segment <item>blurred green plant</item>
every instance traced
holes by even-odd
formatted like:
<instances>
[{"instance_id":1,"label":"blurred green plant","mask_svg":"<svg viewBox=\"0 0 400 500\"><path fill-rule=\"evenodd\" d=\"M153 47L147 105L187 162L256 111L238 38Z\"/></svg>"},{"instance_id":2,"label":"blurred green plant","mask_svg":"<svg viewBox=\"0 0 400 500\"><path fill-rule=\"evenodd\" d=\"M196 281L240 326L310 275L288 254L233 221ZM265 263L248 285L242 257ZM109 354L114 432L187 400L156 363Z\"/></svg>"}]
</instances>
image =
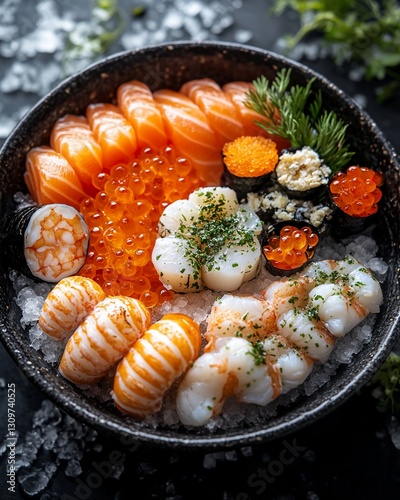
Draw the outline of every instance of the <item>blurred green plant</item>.
<instances>
[{"instance_id":1,"label":"blurred green plant","mask_svg":"<svg viewBox=\"0 0 400 500\"><path fill-rule=\"evenodd\" d=\"M373 388L372 395L377 399L379 406L394 413L400 411L400 357L397 353L392 352L385 361L378 371L371 380L371 384Z\"/></svg>"},{"instance_id":2,"label":"blurred green plant","mask_svg":"<svg viewBox=\"0 0 400 500\"><path fill-rule=\"evenodd\" d=\"M335 62L339 66L351 62L359 64L363 71L363 77L367 80L373 80L382 81L382 85L377 89L377 99L381 102L393 96L400 88L400 3L396 0L275 0L271 11L276 15L281 15L286 8L293 9L300 17L300 28L296 34L285 37L288 51L294 48L302 39L311 34L318 36L329 50Z\"/></svg>"},{"instance_id":3,"label":"blurred green plant","mask_svg":"<svg viewBox=\"0 0 400 500\"><path fill-rule=\"evenodd\" d=\"M70 33L66 42L64 68L66 68L67 63L81 59L87 62L93 60L102 55L108 50L110 46L120 38L125 28L125 17L119 5L119 0L93 0L93 5L90 16L89 22L83 22L79 24L77 29Z\"/></svg>"}]
</instances>

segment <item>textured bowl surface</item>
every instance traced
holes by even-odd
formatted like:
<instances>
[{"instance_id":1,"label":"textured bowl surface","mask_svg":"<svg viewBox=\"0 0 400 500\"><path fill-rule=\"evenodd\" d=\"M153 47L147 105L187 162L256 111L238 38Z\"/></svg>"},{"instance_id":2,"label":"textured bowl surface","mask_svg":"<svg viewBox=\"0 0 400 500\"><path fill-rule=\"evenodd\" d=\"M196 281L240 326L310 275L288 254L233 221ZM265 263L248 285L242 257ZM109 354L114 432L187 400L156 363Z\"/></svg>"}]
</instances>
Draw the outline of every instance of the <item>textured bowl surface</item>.
<instances>
[{"instance_id":1,"label":"textured bowl surface","mask_svg":"<svg viewBox=\"0 0 400 500\"><path fill-rule=\"evenodd\" d=\"M282 67L291 67L293 82L304 85L311 77L317 77L312 88L321 90L325 106L336 111L348 124L348 137L356 153L355 161L382 170L385 176L384 198L381 208L382 223L379 234L379 253L390 265L383 287L385 299L376 322L372 339L354 358L350 365L341 365L335 375L320 389L310 397L302 396L289 406L279 407L276 415L263 424L249 428L241 427L211 433L205 429L147 428L123 416L116 410L89 399L59 376L56 369L44 361L40 353L32 349L20 323L20 311L14 300L14 292L7 269L1 269L0 282L0 334L5 347L26 376L62 409L101 432L121 438L128 437L149 445L183 448L223 448L235 445L249 445L283 436L318 419L344 401L365 383L379 367L395 344L399 331L400 302L399 298L400 269L399 256L400 240L399 165L394 152L372 120L350 99L332 84L306 67L264 50L225 43L180 43L151 47L110 57L67 79L37 104L17 126L3 147L0 157L0 180L2 215L12 207L12 194L20 190L26 191L23 180L25 155L31 147L48 143L50 130L54 122L65 113L83 113L88 103L112 101L118 85L131 79L143 80L152 90L163 88L178 89L183 82L196 78L209 77L221 84L236 80L250 81L262 74L271 79Z\"/></svg>"}]
</instances>

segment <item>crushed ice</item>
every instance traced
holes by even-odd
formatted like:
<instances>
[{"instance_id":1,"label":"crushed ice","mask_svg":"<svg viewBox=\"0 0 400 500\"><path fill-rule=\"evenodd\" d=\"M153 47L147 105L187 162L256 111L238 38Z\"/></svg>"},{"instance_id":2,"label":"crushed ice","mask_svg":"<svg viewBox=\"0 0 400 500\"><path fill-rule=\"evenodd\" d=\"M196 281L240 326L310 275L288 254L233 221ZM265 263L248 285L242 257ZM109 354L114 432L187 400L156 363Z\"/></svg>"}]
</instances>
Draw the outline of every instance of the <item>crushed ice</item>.
<instances>
[{"instance_id":1,"label":"crushed ice","mask_svg":"<svg viewBox=\"0 0 400 500\"><path fill-rule=\"evenodd\" d=\"M97 438L96 432L63 413L49 401L43 400L39 409L34 412L32 418L32 428L22 437L18 437L15 452L15 469L18 473L17 479L24 492L31 496L36 495L45 490L50 481L60 467L64 468L65 474L70 477L78 477L82 471L81 462L85 452L95 448L95 442ZM6 444L5 442L0 445L0 455L5 452ZM112 477L119 478L121 469Z\"/></svg>"}]
</instances>

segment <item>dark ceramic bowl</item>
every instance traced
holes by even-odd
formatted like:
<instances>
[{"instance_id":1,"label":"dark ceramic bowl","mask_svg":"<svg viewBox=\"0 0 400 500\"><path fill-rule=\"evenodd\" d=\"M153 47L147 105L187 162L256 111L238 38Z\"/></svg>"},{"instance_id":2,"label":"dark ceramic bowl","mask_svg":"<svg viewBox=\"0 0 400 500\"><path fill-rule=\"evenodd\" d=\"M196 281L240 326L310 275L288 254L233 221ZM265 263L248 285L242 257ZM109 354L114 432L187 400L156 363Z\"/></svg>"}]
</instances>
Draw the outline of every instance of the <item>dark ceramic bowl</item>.
<instances>
[{"instance_id":1,"label":"dark ceramic bowl","mask_svg":"<svg viewBox=\"0 0 400 500\"><path fill-rule=\"evenodd\" d=\"M12 194L25 188L23 178L25 155L31 147L48 143L50 130L54 122L65 113L82 113L89 103L113 100L118 85L131 79L142 80L153 89L169 87L176 90L186 80L204 77L211 77L221 84L236 80L250 81L262 74L271 79L280 68L291 67L293 82L303 85L312 77L317 77L313 88L321 90L325 107L336 110L348 125L349 139L357 153L356 161L382 170L386 178L384 198L381 208L382 221L379 239L380 253L390 265L383 288L385 299L375 325L373 337L353 359L350 365L341 365L335 375L311 397L301 396L293 403L277 409L276 415L265 419L264 423L247 428L242 427L212 432L202 429L144 427L131 419L124 417L114 408L89 399L78 389L61 378L55 368L46 363L39 352L32 349L20 323L20 311L14 300L14 292L7 269L2 269L0 279L0 336L6 348L24 374L51 400L68 413L100 431L118 438L130 438L145 444L178 448L225 448L236 445L250 445L283 436L317 420L341 404L372 377L395 344L399 331L400 303L399 299L400 267L399 257L400 239L399 166L394 152L374 123L357 105L335 86L306 67L264 50L225 43L177 43L157 46L119 54L103 60L62 83L33 108L14 130L3 147L0 158L0 182L2 214L12 206Z\"/></svg>"}]
</instances>

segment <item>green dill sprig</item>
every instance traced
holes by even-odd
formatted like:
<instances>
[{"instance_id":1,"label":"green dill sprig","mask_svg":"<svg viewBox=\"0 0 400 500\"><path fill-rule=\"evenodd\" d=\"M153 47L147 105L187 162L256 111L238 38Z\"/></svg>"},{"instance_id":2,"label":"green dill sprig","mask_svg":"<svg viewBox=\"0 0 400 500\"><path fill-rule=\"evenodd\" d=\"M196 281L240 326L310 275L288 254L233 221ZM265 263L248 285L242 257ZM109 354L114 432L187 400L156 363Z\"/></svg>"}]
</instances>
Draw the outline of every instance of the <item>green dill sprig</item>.
<instances>
[{"instance_id":1,"label":"green dill sprig","mask_svg":"<svg viewBox=\"0 0 400 500\"><path fill-rule=\"evenodd\" d=\"M265 120L255 122L269 133L288 139L294 149L308 146L316 151L325 164L329 166L333 174L340 170L347 165L353 154L346 143L346 134L347 124L332 111L322 109L322 97L320 91L313 93L312 86L315 78L310 79L305 86L297 85L290 86L291 68L284 68L277 73L275 80L269 81L264 75L253 81L254 90L248 91L245 102L246 106L263 116Z\"/></svg>"},{"instance_id":2,"label":"green dill sprig","mask_svg":"<svg viewBox=\"0 0 400 500\"><path fill-rule=\"evenodd\" d=\"M371 384L375 387L373 391L373 395L378 401L380 406L392 412L400 411L400 356L392 351L388 357L372 379Z\"/></svg>"},{"instance_id":3,"label":"green dill sprig","mask_svg":"<svg viewBox=\"0 0 400 500\"><path fill-rule=\"evenodd\" d=\"M393 96L400 88L400 6L397 0L360 0L356 1L342 0L321 0L317 2L312 0L275 0L271 13L281 15L287 7L298 14L300 22L300 27L295 35L287 35L285 39L288 52L292 49L302 40L309 35L313 35L324 44L325 48L329 50L336 65L341 66L352 62L358 64L365 80L385 81L377 91L377 99L381 102Z\"/></svg>"}]
</instances>

